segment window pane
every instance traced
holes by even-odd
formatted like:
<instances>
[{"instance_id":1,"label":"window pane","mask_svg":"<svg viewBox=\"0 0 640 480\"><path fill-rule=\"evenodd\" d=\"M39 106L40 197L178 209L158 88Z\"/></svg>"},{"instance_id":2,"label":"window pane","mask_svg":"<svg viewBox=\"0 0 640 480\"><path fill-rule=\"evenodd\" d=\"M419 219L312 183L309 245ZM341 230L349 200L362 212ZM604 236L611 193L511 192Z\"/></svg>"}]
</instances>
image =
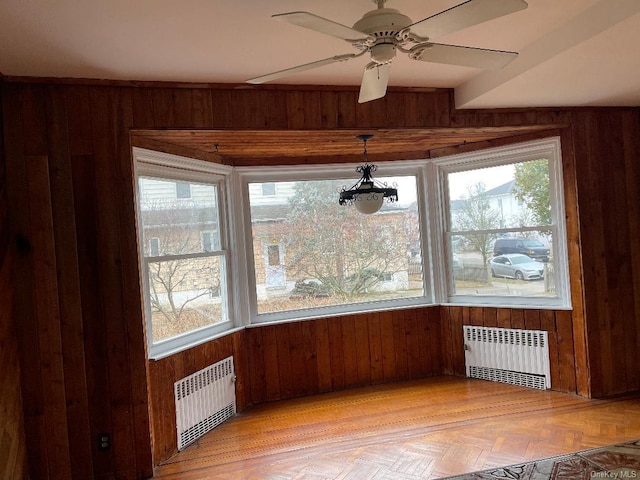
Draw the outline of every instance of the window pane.
<instances>
[{"instance_id":1,"label":"window pane","mask_svg":"<svg viewBox=\"0 0 640 480\"><path fill-rule=\"evenodd\" d=\"M530 161L453 173L449 173L447 177L449 188L451 230L456 231L482 230L532 226L551 225L551 208L549 192L549 169L548 160L542 159Z\"/></svg>"},{"instance_id":2,"label":"window pane","mask_svg":"<svg viewBox=\"0 0 640 480\"><path fill-rule=\"evenodd\" d=\"M338 205L338 193L342 186L354 184L352 180L280 182L275 185L276 197L264 198L262 183L249 184L257 303L259 314L420 296L424 294L415 176L404 176L378 179L389 184L398 183L400 202L385 205L376 215L362 215L355 208Z\"/></svg>"},{"instance_id":3,"label":"window pane","mask_svg":"<svg viewBox=\"0 0 640 480\"><path fill-rule=\"evenodd\" d=\"M556 296L552 236L546 231L531 231L513 236L479 235L469 234L453 236L450 244L452 253L451 269L453 273L453 294L458 295ZM477 246L487 242L488 257L485 261ZM538 259L531 258L538 255Z\"/></svg>"},{"instance_id":4,"label":"window pane","mask_svg":"<svg viewBox=\"0 0 640 480\"><path fill-rule=\"evenodd\" d=\"M553 231L549 186L549 162L545 159L536 160L451 173L447 175L449 190L450 249L449 270L452 274L451 295L544 296L556 297L553 251Z\"/></svg>"},{"instance_id":5,"label":"window pane","mask_svg":"<svg viewBox=\"0 0 640 480\"><path fill-rule=\"evenodd\" d=\"M204 327L227 321L226 305L223 301L224 256L207 257L153 262L148 262L149 299L152 317L151 326L154 343Z\"/></svg>"},{"instance_id":6,"label":"window pane","mask_svg":"<svg viewBox=\"0 0 640 480\"><path fill-rule=\"evenodd\" d=\"M177 255L209 251L212 246L219 249L220 243L219 222L217 202L217 187L213 185L195 184L187 184L192 194L191 198L186 200L176 200L174 192L176 182L167 180L148 178L140 178L140 208L143 242L144 248L149 248L150 242L146 239L157 238L158 255ZM150 252L146 250L143 255L149 256Z\"/></svg>"},{"instance_id":7,"label":"window pane","mask_svg":"<svg viewBox=\"0 0 640 480\"><path fill-rule=\"evenodd\" d=\"M179 199L186 199L191 198L191 186L189 183L183 182L177 182L175 183L176 193L176 198Z\"/></svg>"}]
</instances>

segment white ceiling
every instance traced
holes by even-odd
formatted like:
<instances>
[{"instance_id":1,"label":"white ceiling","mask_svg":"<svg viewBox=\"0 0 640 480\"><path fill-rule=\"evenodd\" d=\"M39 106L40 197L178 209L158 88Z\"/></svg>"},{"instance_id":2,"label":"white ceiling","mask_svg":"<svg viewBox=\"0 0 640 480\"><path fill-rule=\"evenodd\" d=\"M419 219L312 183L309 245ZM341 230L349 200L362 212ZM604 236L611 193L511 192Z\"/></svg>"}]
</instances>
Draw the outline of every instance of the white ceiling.
<instances>
[{"instance_id":1,"label":"white ceiling","mask_svg":"<svg viewBox=\"0 0 640 480\"><path fill-rule=\"evenodd\" d=\"M249 78L355 50L344 41L269 18L272 14L294 11L307 11L349 26L376 6L369 0L76 0L0 0L0 73L7 76L68 77L125 80L146 80L221 83L242 83ZM517 59L500 71L489 71L412 61L400 53L392 65L390 86L455 88L456 105L461 108L561 106L640 106L640 0L528 0L530 8L432 40L439 42L521 52ZM322 67L281 79L278 84L359 85L367 58L361 58ZM458 4L463 0L389 0L386 7L400 10L415 22Z\"/></svg>"}]
</instances>

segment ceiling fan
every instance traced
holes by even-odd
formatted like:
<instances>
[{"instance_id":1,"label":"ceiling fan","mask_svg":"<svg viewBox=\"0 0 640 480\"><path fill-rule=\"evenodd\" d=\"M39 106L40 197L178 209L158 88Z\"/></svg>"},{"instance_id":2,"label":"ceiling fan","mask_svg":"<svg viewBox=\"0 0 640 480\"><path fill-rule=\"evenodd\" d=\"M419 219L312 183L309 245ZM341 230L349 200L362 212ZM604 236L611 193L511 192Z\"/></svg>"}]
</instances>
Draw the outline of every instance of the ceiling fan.
<instances>
[{"instance_id":1,"label":"ceiling fan","mask_svg":"<svg viewBox=\"0 0 640 480\"><path fill-rule=\"evenodd\" d=\"M517 56L516 52L434 43L429 39L528 8L525 0L470 0L419 21L415 22L398 10L384 7L386 0L372 0L378 7L368 12L351 27L333 21L304 11L276 14L273 18L345 40L359 52L338 55L246 80L252 84L261 84L290 75L337 62L341 62L362 56L366 53L370 53L371 61L365 67L359 95L359 104L383 97L386 93L391 64L398 50L406 54L414 60L489 69L500 69ZM413 30L425 31L426 36L417 35Z\"/></svg>"}]
</instances>

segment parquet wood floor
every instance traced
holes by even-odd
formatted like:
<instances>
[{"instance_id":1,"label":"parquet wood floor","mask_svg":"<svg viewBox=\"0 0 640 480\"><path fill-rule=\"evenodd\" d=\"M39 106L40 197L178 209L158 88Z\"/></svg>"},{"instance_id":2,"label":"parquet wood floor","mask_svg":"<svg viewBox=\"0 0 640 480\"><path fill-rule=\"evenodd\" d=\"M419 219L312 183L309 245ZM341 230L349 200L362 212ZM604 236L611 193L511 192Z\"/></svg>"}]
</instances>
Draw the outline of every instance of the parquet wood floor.
<instances>
[{"instance_id":1,"label":"parquet wood floor","mask_svg":"<svg viewBox=\"0 0 640 480\"><path fill-rule=\"evenodd\" d=\"M261 405L247 410L231 419L157 468L153 479L278 480L402 480L433 479L567 453L640 438L640 394L605 400L591 400L564 394L456 377L438 377L424 380L357 389Z\"/></svg>"}]
</instances>

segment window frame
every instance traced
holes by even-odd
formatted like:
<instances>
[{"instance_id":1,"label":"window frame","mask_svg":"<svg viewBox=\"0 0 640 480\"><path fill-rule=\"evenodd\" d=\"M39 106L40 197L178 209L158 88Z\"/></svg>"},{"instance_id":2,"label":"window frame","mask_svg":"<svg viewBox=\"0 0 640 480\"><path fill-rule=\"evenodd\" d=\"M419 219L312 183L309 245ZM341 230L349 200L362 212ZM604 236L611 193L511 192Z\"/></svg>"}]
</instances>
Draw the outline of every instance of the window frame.
<instances>
[{"instance_id":1,"label":"window frame","mask_svg":"<svg viewBox=\"0 0 640 480\"><path fill-rule=\"evenodd\" d=\"M235 264L231 250L233 231L229 208L230 202L229 196L232 171L231 167L164 153L133 147L136 213L136 228L140 267L141 296L143 305L148 359L156 360L189 348L230 332L236 327L237 312L233 285ZM190 182L202 184L215 184L217 189L217 201L220 237L220 250L185 255L191 257L195 255L201 257L218 256L224 258L221 276L221 297L227 317L225 321L180 334L154 343L152 336L152 320L149 297L149 284L148 263L162 259L170 260L184 255L161 255L157 257L145 257L144 250L141 246L143 238L139 185L139 177L148 177L177 182Z\"/></svg>"},{"instance_id":2,"label":"window frame","mask_svg":"<svg viewBox=\"0 0 640 480\"><path fill-rule=\"evenodd\" d=\"M362 163L264 167L238 167L234 169L238 179L242 201L242 219L246 256L246 260L243 265L246 282L241 295L248 300L245 313L249 319L249 324L262 324L330 317L358 313L408 308L418 306L433 305L434 301L428 254L422 256L423 288L423 296L369 302L266 313L258 313L258 307L254 258L249 191L249 183L260 183L346 179L345 186L349 187L359 178L354 169ZM411 175L416 177L417 200L419 207L418 215L421 234L422 252L428 251L429 235L429 227L426 221L426 207L421 200L420 190L424 190L424 160L377 162L376 178ZM338 192L336 192L336 203L338 200Z\"/></svg>"},{"instance_id":3,"label":"window frame","mask_svg":"<svg viewBox=\"0 0 640 480\"><path fill-rule=\"evenodd\" d=\"M154 151L133 147L136 211L136 228L140 266L141 295L146 323L150 322L148 295L149 288L142 239L138 185L138 176L148 176L175 181L207 183L214 178L219 187L220 248L225 250L225 276L229 321L177 336L154 345L151 339L151 327L146 326L148 358L159 359L248 326L425 306L444 305L489 307L551 309L571 309L571 298L564 198L562 157L559 137L548 137L543 139L432 159L421 159L379 162L375 178L410 175L416 180L423 292L422 296L289 311L258 314L258 306L252 232L249 183L258 183L344 179L347 187L359 179L355 169L360 163L309 165L232 167ZM449 197L446 174L456 172L543 158L549 159L549 176L556 277L556 296L544 298L477 295L450 295L454 265L450 244L447 240ZM536 230L535 226L516 230Z\"/></svg>"},{"instance_id":4,"label":"window frame","mask_svg":"<svg viewBox=\"0 0 640 480\"><path fill-rule=\"evenodd\" d=\"M440 267L444 275L440 275L439 290L443 305L485 306L513 308L538 308L571 309L570 280L569 274L564 199L563 173L560 137L551 137L544 139L521 143L474 152L438 158L433 162L434 185L439 199L437 207L437 226L439 242L442 248ZM448 223L450 218L449 210L450 204L447 174L536 160L546 158L549 163L549 178L551 213L551 225L499 229L499 231L509 231L516 232L537 231L542 227L547 227L551 230L554 241L554 267L556 295L552 297L481 295L460 295L452 294L454 278L449 236L456 234L449 227Z\"/></svg>"}]
</instances>

